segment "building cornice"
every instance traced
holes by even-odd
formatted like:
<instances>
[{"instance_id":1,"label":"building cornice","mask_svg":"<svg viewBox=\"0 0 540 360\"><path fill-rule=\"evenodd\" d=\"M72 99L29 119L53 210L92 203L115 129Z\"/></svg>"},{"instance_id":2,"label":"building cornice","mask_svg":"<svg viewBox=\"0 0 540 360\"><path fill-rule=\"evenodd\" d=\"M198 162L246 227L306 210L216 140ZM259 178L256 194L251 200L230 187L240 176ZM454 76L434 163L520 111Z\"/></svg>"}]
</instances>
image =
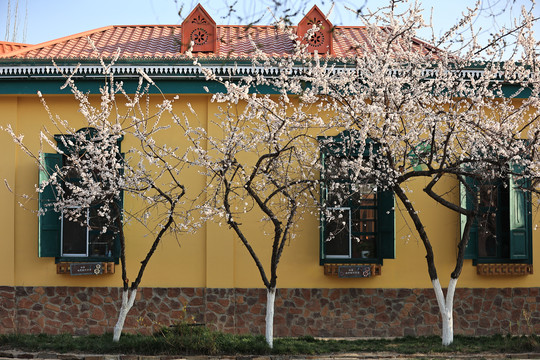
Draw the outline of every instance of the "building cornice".
<instances>
[{"instance_id":1,"label":"building cornice","mask_svg":"<svg viewBox=\"0 0 540 360\"><path fill-rule=\"evenodd\" d=\"M141 69L151 77L162 78L204 78L203 68L211 71L217 76L229 76L233 78L238 78L245 75L252 75L261 74L269 76L279 75L280 69L274 66L252 66L249 61L220 61L216 59L210 62L201 62L201 66L193 64L193 61L188 62L184 60L182 63L150 62L131 63L127 64L118 63L111 67L111 72L117 77L138 77ZM99 64L83 64L70 61L65 64L60 63L55 66L50 60L47 64L32 64L16 62L0 63L0 78L54 78L63 77L63 74L73 74L77 70L73 77L94 78L104 78L104 67ZM480 79L484 68L475 66L470 68L456 70L463 79ZM337 63L332 66L328 66L326 70L335 73L354 72L358 69L343 63ZM429 77L439 70L433 69L424 69L424 76ZM293 68L293 73L300 73L304 67L300 65ZM397 69L391 72L399 77L401 71ZM502 80L502 74L497 74L495 80Z\"/></svg>"},{"instance_id":2,"label":"building cornice","mask_svg":"<svg viewBox=\"0 0 540 360\"><path fill-rule=\"evenodd\" d=\"M169 59L141 59L119 60L110 70L116 80L123 81L126 90L135 92L141 70L156 82L158 88L151 88L150 92L176 94L205 94L225 91L224 86L215 81L207 81L204 69L208 69L218 78L229 81L236 81L245 76L255 76L262 75L266 77L278 76L282 70L278 66L256 66L248 59L206 59L198 59L200 65L195 64L193 59L178 59L174 62ZM56 94L64 94L70 92L65 89L59 90L59 81L63 82L68 74L73 79L85 83L84 88L91 93L98 93L106 77L103 66L94 59L81 59L81 62L71 59L59 59L53 64L52 60L38 59L0 59L0 94L35 94L38 89L43 93ZM503 85L503 94L508 97L523 98L530 96L530 89L520 89L519 85L506 82L502 71L494 77L492 81ZM462 69L450 70L466 81L479 79L484 72L485 64L477 63ZM349 59L338 61L329 60L326 71L336 73L360 72ZM441 70L435 67L422 70L427 81ZM292 75L300 75L306 67L300 63L292 68ZM276 90L268 86L261 86L258 90L274 94ZM399 77L401 72L407 70L393 69L390 73Z\"/></svg>"}]
</instances>

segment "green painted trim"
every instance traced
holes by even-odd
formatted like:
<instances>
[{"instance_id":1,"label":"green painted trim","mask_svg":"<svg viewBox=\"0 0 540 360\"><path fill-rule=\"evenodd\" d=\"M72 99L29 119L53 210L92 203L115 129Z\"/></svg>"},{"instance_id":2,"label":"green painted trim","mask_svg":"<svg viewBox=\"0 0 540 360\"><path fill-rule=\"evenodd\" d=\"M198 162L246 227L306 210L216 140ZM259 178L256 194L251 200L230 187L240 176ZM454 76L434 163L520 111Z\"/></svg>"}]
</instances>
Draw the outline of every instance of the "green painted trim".
<instances>
[{"instance_id":1,"label":"green painted trim","mask_svg":"<svg viewBox=\"0 0 540 360\"><path fill-rule=\"evenodd\" d=\"M69 94L72 92L68 89L59 89L65 82L59 79L17 79L1 80L0 76L0 95L34 95L39 91L43 94ZM154 77L154 81L160 88L162 93L169 94L214 94L220 92L225 92L225 87L217 83L204 80L168 79L161 79ZM93 94L99 94L99 87L104 85L104 81L80 79L76 80L79 90ZM128 93L133 93L138 86L138 80L131 80L117 79L123 81L124 87ZM514 95L520 88L515 85L503 85L503 95L507 98ZM263 94L275 94L279 93L268 86L257 87L258 91ZM525 89L514 98L517 99L525 99L531 96L531 89ZM149 91L152 94L160 94L156 87L151 87ZM208 87L209 93L203 88Z\"/></svg>"},{"instance_id":2,"label":"green painted trim","mask_svg":"<svg viewBox=\"0 0 540 360\"><path fill-rule=\"evenodd\" d=\"M36 80L30 79L19 79L17 80L8 80L0 81L0 94L10 95L37 94L37 90L44 94L71 94L70 88L60 89L64 82L59 79ZM172 94L206 94L204 87L208 88L210 93L224 92L226 88L222 85L214 82L208 82L204 80L162 80L156 79L155 81L163 93ZM92 94L99 94L99 88L104 85L104 81L94 80L78 79L76 81L78 89L83 92L88 92ZM124 88L128 93L134 93L138 85L138 80L123 80ZM156 87L152 86L149 91L152 95L160 93Z\"/></svg>"},{"instance_id":3,"label":"green painted trim","mask_svg":"<svg viewBox=\"0 0 540 360\"><path fill-rule=\"evenodd\" d=\"M514 98L519 99L525 99L530 97L532 93L531 89L527 88L523 89L516 97L515 94L518 90L519 91L520 87L516 85L510 84L503 84L503 89L502 87L504 98L509 98L510 96L514 96Z\"/></svg>"},{"instance_id":4,"label":"green painted trim","mask_svg":"<svg viewBox=\"0 0 540 360\"><path fill-rule=\"evenodd\" d=\"M114 262L115 264L119 264L119 258L117 257L107 257L103 256L95 257L90 256L86 257L56 257L55 259L55 263L66 262L75 262L79 263L90 262Z\"/></svg>"},{"instance_id":5,"label":"green painted trim","mask_svg":"<svg viewBox=\"0 0 540 360\"><path fill-rule=\"evenodd\" d=\"M326 259L320 259L319 263L320 267L326 264L378 264L382 265L383 263L383 259L381 258L361 258L339 259L330 259L324 258Z\"/></svg>"},{"instance_id":6,"label":"green painted trim","mask_svg":"<svg viewBox=\"0 0 540 360\"><path fill-rule=\"evenodd\" d=\"M35 94L39 91L43 94L71 94L70 89L59 89L65 82L60 79L45 79L41 80L29 79L13 79L0 81L0 95L22 95ZM203 79L161 79L154 77L153 79L163 94L213 94L227 91L223 85L216 82L207 81ZM77 86L80 91L93 94L99 94L99 87L104 86L104 81L100 80L76 79ZM122 81L125 89L127 93L134 93L138 85L138 80L126 79L119 78L117 81ZM259 86L256 91L265 94L276 94L279 93L268 86ZM155 86L151 86L149 90L150 94L161 94ZM208 92L204 89L208 87Z\"/></svg>"},{"instance_id":7,"label":"green painted trim","mask_svg":"<svg viewBox=\"0 0 540 360\"><path fill-rule=\"evenodd\" d=\"M507 258L491 258L487 259L485 258L477 259L473 259L472 263L475 267L478 264L492 264L490 263L499 264L533 264L532 258L531 256L527 259L523 259L515 260Z\"/></svg>"}]
</instances>

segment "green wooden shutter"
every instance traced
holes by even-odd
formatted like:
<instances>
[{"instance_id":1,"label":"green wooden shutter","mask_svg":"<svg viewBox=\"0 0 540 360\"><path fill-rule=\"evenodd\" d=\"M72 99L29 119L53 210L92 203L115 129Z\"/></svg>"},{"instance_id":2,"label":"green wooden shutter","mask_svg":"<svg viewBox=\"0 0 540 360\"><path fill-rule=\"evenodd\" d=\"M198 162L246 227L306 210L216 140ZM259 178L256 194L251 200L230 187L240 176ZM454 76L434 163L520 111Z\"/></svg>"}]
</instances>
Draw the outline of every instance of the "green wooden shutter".
<instances>
[{"instance_id":1,"label":"green wooden shutter","mask_svg":"<svg viewBox=\"0 0 540 360\"><path fill-rule=\"evenodd\" d=\"M121 244L120 233L117 233L114 237L114 239L112 255L115 260L117 264L119 259L120 258L121 250ZM118 207L119 212L120 211L121 215L120 216L122 220L123 218L123 192L121 192L119 196L116 200L115 202Z\"/></svg>"},{"instance_id":2,"label":"green wooden shutter","mask_svg":"<svg viewBox=\"0 0 540 360\"><path fill-rule=\"evenodd\" d=\"M324 206L326 203L326 195L327 191L326 184L324 177L325 164L326 156L325 152L321 152L322 170L320 176L320 205L321 203L320 212L320 250L319 248L320 256L320 260L321 266L325 256L325 249L324 245L325 239L324 237L326 225L325 222L324 210Z\"/></svg>"},{"instance_id":3,"label":"green wooden shutter","mask_svg":"<svg viewBox=\"0 0 540 360\"><path fill-rule=\"evenodd\" d=\"M54 188L48 184L39 195L39 207L44 213L39 215L38 254L39 257L53 257L60 256L60 235L61 227L60 214L54 211L50 205L54 202L56 198ZM56 167L60 168L62 165L62 154L43 153L41 156L41 165L39 173L39 184L49 179L50 174L52 174L56 171Z\"/></svg>"},{"instance_id":4,"label":"green wooden shutter","mask_svg":"<svg viewBox=\"0 0 540 360\"><path fill-rule=\"evenodd\" d=\"M379 257L382 258L395 259L395 204L393 190L387 190L385 191L381 191L376 194L378 195L377 212L378 219L377 221L379 242Z\"/></svg>"},{"instance_id":5,"label":"green wooden shutter","mask_svg":"<svg viewBox=\"0 0 540 360\"><path fill-rule=\"evenodd\" d=\"M465 177L465 180L468 186L472 188L474 193L469 193L466 189L464 184L460 183L460 206L471 211L474 207L474 202L476 199L477 186L477 182L473 178L469 177ZM478 223L476 219L475 219L470 229L470 237L467 246L465 250L464 259L477 259L478 255L477 247L478 241ZM460 235L462 238L465 225L467 220L467 216L463 214L460 214L460 222L461 228Z\"/></svg>"},{"instance_id":6,"label":"green wooden shutter","mask_svg":"<svg viewBox=\"0 0 540 360\"><path fill-rule=\"evenodd\" d=\"M113 256L115 259L115 261L117 264L121 253L121 246L120 235L119 233L114 237ZM115 202L120 212L122 221L123 219L123 205L124 207L123 191L121 191L118 198L117 198ZM121 153L122 161L123 164L125 160L125 153ZM122 167L119 171L122 176L124 173L124 168ZM117 145L120 146L120 144Z\"/></svg>"},{"instance_id":7,"label":"green wooden shutter","mask_svg":"<svg viewBox=\"0 0 540 360\"><path fill-rule=\"evenodd\" d=\"M121 250L121 244L120 233L117 233L114 238L113 254L112 252L112 254L116 261L117 262L120 256ZM119 195L115 202L118 207L119 212L120 210L120 216L122 224L123 222L123 190Z\"/></svg>"},{"instance_id":8,"label":"green wooden shutter","mask_svg":"<svg viewBox=\"0 0 540 360\"><path fill-rule=\"evenodd\" d=\"M521 189L527 186L527 179L516 179L511 175L509 188L510 206L510 259L525 260L529 259L531 239L532 238L531 229L531 205L530 193ZM516 173L520 173L524 170L519 166L514 166L512 170Z\"/></svg>"}]
</instances>

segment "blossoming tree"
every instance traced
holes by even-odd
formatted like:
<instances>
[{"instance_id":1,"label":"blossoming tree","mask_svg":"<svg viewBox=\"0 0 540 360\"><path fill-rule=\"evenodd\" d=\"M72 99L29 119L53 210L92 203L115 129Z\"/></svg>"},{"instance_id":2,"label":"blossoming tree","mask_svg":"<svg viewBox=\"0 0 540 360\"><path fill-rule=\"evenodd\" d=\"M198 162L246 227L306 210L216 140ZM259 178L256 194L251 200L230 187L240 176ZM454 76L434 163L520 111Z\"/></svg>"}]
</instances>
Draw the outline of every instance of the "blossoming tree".
<instances>
[{"instance_id":1,"label":"blossoming tree","mask_svg":"<svg viewBox=\"0 0 540 360\"><path fill-rule=\"evenodd\" d=\"M266 321L266 342L273 347L273 331L274 303L276 295L279 263L288 243L294 239L297 224L306 213L314 212L317 203L316 186L317 159L312 157L316 152L316 144L313 140L312 130L316 125L316 119L304 119L298 122L302 107L288 105L297 101L284 94L277 96L253 96L247 91L252 84L248 79L247 83L234 85L236 91L214 95L213 100L223 105L209 128L195 127L193 120L184 123L192 143L190 163L201 171L209 179L205 192L206 201L200 212L207 221L216 221L227 225L232 229L251 257L267 292ZM255 221L261 225L258 232L248 230Z\"/></svg>"},{"instance_id":2,"label":"blossoming tree","mask_svg":"<svg viewBox=\"0 0 540 360\"><path fill-rule=\"evenodd\" d=\"M523 10L521 21L512 29L504 29L493 35L488 44L480 45L474 31L468 40L455 45L455 35L472 26L476 9L466 11L457 25L439 38L432 38L431 45L416 39L417 31L430 26L423 21L419 7L415 5L399 15L392 1L389 7L364 13L366 38L352 47L347 58L332 58L306 52L307 46L281 23L281 29L288 32L296 44L296 53L289 58L269 59L254 45L254 68L271 69L274 77L259 75L224 83L228 92L215 98L228 104L223 113L224 140L212 140L214 155L204 154L207 162L198 164L210 170L215 179L216 207L244 243L257 264L268 292L268 300L273 299L274 275L268 280L253 250L239 227L239 217L231 208L231 197L251 198L240 213L257 205L274 226L272 261L278 259L282 248L279 241L287 234L289 220L296 206L291 197L294 190L298 199L314 185L297 187L296 179L319 179L311 170L292 177L282 173L293 165L303 172L305 160L290 157L299 129L314 134L322 130L331 135L346 130L347 143L355 148L353 155L341 154L340 161L331 169L342 178L348 178L348 186L334 192L336 204L353 197L368 186L372 193L390 189L399 200L397 208L407 214L425 249L428 274L435 292L442 320L442 341L445 346L453 342L453 299L471 236L479 244L483 241L484 251L498 241L493 229L499 207L494 194L500 188L507 200L531 204L531 194L538 193L540 128L540 68L538 62L538 45L532 34L533 12ZM462 225L457 241L455 264L445 297L437 272L432 244L439 237L436 230L428 231L411 193L411 185L424 183L422 190L435 202L459 214ZM285 220L280 222L268 208L269 201L264 197L277 195L281 189L288 191L279 195L291 204ZM530 216L531 207L522 206L519 214L506 231L510 233ZM256 89L261 85L272 87L281 97L258 95ZM244 151L257 153L249 168L239 154ZM317 159L318 154L308 142L304 148L308 158ZM231 111L240 100L247 106L234 117ZM323 200L320 212L331 218L330 205ZM320 142L321 150L333 146L328 137ZM279 179L293 179L294 189L283 183ZM307 34L308 38L319 30L315 24ZM315 168L323 170L316 162L306 162ZM216 75L209 73L208 78L215 81ZM440 183L453 184L450 189ZM287 155L287 161L281 161L282 155ZM297 102L289 101L295 94ZM255 185L260 176L261 186Z\"/></svg>"},{"instance_id":3,"label":"blossoming tree","mask_svg":"<svg viewBox=\"0 0 540 360\"><path fill-rule=\"evenodd\" d=\"M103 256L118 256L121 264L122 300L113 336L114 342L119 340L128 313L134 304L139 286L148 263L166 234L176 235L193 230L196 226L188 208L190 203L186 198L186 189L180 175L185 167L178 148L171 148L159 142L160 132L167 128L162 117L170 110L172 103L166 100L158 104L156 110L151 114L149 104L149 88L155 83L141 71L139 85L134 94L128 95L110 70L114 62L102 68L106 78L105 85L101 87L99 101L78 89L70 74L66 74L66 87L70 88L84 118L82 130L74 127L82 122L72 119L64 119L54 115L39 92L40 97L51 121L52 128L43 127L41 134L41 145L38 152L27 147L23 141L23 136L15 134L11 127L5 128L23 151L34 159L40 168L40 182L37 189L40 199L39 217L41 222L47 217L62 220L69 228L91 233L91 246L106 246ZM124 225L136 222L143 226L153 238L140 265L135 278L130 284L128 277L126 251L129 241L124 235ZM123 196L129 196L145 206L130 209L123 206ZM124 139L137 145L124 154L121 150L121 143ZM47 148L52 148L57 154L46 154ZM126 100L122 105L118 98ZM49 158L60 159L51 162Z\"/></svg>"}]
</instances>

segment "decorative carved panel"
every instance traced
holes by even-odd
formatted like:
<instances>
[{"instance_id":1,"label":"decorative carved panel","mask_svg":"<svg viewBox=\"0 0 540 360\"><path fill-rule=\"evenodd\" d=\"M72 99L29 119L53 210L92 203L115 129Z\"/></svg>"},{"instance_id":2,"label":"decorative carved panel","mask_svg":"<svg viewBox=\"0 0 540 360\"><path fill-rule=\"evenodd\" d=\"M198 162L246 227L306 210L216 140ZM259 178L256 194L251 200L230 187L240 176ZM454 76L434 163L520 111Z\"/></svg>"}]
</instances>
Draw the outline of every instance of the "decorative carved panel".
<instances>
[{"instance_id":1,"label":"decorative carved panel","mask_svg":"<svg viewBox=\"0 0 540 360\"><path fill-rule=\"evenodd\" d=\"M307 50L312 54L315 50L322 55L328 53L333 56L333 38L332 36L333 26L317 6L315 5L298 24L297 30L297 34L302 41L308 44ZM315 26L319 28L311 37L306 38L306 33Z\"/></svg>"},{"instance_id":2,"label":"decorative carved panel","mask_svg":"<svg viewBox=\"0 0 540 360\"><path fill-rule=\"evenodd\" d=\"M533 266L530 264L524 264L502 263L503 264L497 263L499 264L477 264L477 274L482 275L524 275L533 274Z\"/></svg>"},{"instance_id":3,"label":"decorative carved panel","mask_svg":"<svg viewBox=\"0 0 540 360\"><path fill-rule=\"evenodd\" d=\"M185 20L182 24L181 47L182 54L187 50L192 42L193 44L192 52L217 52L217 27L215 22L200 4L198 4Z\"/></svg>"},{"instance_id":4,"label":"decorative carved panel","mask_svg":"<svg viewBox=\"0 0 540 360\"><path fill-rule=\"evenodd\" d=\"M115 274L115 263L113 262L86 263L66 262L61 262L56 264L57 274L85 275L92 275Z\"/></svg>"},{"instance_id":5,"label":"decorative carved panel","mask_svg":"<svg viewBox=\"0 0 540 360\"><path fill-rule=\"evenodd\" d=\"M377 264L324 264L324 274L328 276L345 277L355 277L359 278L364 277L368 277L381 275L381 271L382 269L381 265ZM364 268L369 268L369 276L364 276L360 274L357 276L340 276L340 267L342 270L345 266L346 270L350 270L347 268L352 268L356 267L361 269L358 270L364 270Z\"/></svg>"}]
</instances>

